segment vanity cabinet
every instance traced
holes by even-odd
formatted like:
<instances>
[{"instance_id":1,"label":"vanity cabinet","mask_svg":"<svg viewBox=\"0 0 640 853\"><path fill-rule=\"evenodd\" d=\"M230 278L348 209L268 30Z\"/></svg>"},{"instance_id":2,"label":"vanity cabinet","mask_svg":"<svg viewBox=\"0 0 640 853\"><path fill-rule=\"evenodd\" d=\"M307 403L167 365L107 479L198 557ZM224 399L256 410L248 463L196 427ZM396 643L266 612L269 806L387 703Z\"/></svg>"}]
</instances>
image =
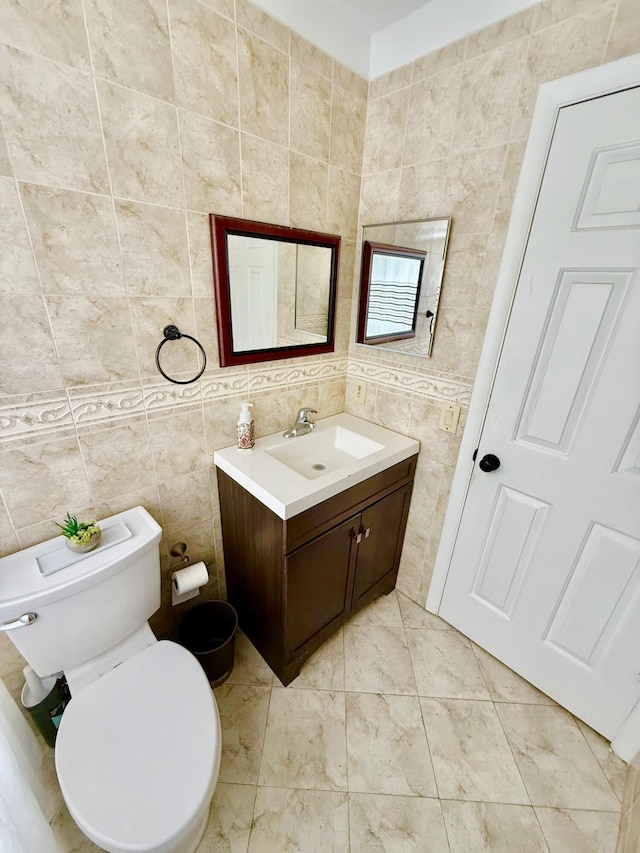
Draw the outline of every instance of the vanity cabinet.
<instances>
[{"instance_id":1,"label":"vanity cabinet","mask_svg":"<svg viewBox=\"0 0 640 853\"><path fill-rule=\"evenodd\" d=\"M283 520L221 470L217 472L219 487L228 599L237 610L241 627L283 683L288 684L297 676L304 661L351 615L381 594L390 592L395 585L409 507L417 456L413 456L287 520Z\"/></svg>"}]
</instances>

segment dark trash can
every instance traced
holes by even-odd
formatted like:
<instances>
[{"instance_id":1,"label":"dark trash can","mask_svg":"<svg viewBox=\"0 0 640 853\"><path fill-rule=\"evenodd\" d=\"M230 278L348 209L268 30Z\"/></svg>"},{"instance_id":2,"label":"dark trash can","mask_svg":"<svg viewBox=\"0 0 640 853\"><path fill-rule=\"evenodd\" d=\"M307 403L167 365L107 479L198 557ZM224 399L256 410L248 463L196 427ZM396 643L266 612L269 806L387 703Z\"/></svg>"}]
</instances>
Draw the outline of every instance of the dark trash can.
<instances>
[{"instance_id":1,"label":"dark trash can","mask_svg":"<svg viewBox=\"0 0 640 853\"><path fill-rule=\"evenodd\" d=\"M21 699L23 705L33 718L37 727L50 747L54 747L58 729L62 715L71 697L65 677L58 677L46 696L39 701L34 701L29 685L25 683L22 690Z\"/></svg>"},{"instance_id":2,"label":"dark trash can","mask_svg":"<svg viewBox=\"0 0 640 853\"><path fill-rule=\"evenodd\" d=\"M190 651L199 661L213 687L220 685L231 675L234 663L235 637L238 625L236 610L226 601L216 600L201 603L185 614L178 625L178 642Z\"/></svg>"}]
</instances>

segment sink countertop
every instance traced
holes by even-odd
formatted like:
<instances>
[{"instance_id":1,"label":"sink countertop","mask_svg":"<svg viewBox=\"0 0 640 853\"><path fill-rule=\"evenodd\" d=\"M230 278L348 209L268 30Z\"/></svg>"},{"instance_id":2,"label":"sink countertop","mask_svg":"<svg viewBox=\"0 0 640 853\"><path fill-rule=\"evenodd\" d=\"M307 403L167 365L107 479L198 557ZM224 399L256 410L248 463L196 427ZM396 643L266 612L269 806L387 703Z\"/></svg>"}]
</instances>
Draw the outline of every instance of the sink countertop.
<instances>
[{"instance_id":1,"label":"sink countertop","mask_svg":"<svg viewBox=\"0 0 640 853\"><path fill-rule=\"evenodd\" d=\"M317 420L313 432L287 439L280 432L257 439L252 450L239 450L236 445L214 452L213 463L282 519L288 519L313 506L418 453L420 445L418 441L346 413ZM383 445L382 449L361 459L354 459L338 469L315 479L308 479L277 460L266 451L296 442L303 442L310 436L335 426L343 427Z\"/></svg>"}]
</instances>

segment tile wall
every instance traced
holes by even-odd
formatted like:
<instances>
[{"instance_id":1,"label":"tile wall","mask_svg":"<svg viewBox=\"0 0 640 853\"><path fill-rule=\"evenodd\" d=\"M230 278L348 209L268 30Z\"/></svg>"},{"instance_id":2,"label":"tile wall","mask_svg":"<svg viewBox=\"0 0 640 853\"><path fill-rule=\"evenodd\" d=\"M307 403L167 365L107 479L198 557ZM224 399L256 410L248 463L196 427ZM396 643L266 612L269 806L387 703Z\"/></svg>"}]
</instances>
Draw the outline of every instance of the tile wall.
<instances>
[{"instance_id":1,"label":"tile wall","mask_svg":"<svg viewBox=\"0 0 640 853\"><path fill-rule=\"evenodd\" d=\"M66 509L100 517L142 502L163 526L164 605L153 627L170 630L173 617L168 602L168 547L178 539L186 540L191 558L213 561L210 595L224 594L217 492L210 464L213 450L233 442L239 400L251 398L259 436L286 427L300 404L310 404L325 416L344 409L418 438L423 442L398 586L421 604L427 591L537 87L539 83L640 50L638 0L548 0L368 84L245 0L53 0L3 0L0 18L0 201L3 250L0 259L0 554L49 538ZM336 352L327 356L223 370L218 369L207 217L210 211L338 233L343 237ZM425 360L350 346L356 303L357 224L444 215L454 220L433 359ZM154 352L169 321L200 338L210 358L204 376L194 385L170 385L155 371ZM198 367L195 352L184 342L165 346L165 369L183 378ZM439 407L450 400L462 404L463 415L457 437L438 430ZM355 380L367 381L366 401L355 401Z\"/></svg>"},{"instance_id":2,"label":"tile wall","mask_svg":"<svg viewBox=\"0 0 640 853\"><path fill-rule=\"evenodd\" d=\"M0 190L2 256L0 260L0 553L9 553L57 534L52 522L70 511L99 518L136 504L145 505L163 526L164 605L154 624L160 632L173 626L168 598L169 545L186 540L191 558L212 561L209 596L223 594L222 555L215 475L210 467L213 450L234 442L239 400L251 398L259 435L288 427L300 405L310 405L326 416L343 410L367 90L367 83L244 0L53 0L3 0L0 16ZM211 211L340 234L343 240L336 351L331 355L220 371L218 364L207 213ZM201 339L208 354L208 369L196 384L172 385L158 375L153 356L168 322ZM185 341L163 347L163 368L181 380L198 371L196 348Z\"/></svg>"},{"instance_id":3,"label":"tile wall","mask_svg":"<svg viewBox=\"0 0 640 853\"><path fill-rule=\"evenodd\" d=\"M374 348L350 345L345 409L421 439L422 447L397 588L424 604L431 577L471 387L475 376L514 195L539 84L640 51L640 8L638 0L546 0L375 80L370 83L360 211L360 224L450 216L453 222L432 355L428 360L377 352ZM457 438L437 429L443 400L461 403L463 415ZM369 390L364 404L355 400L355 383L365 380Z\"/></svg>"}]
</instances>

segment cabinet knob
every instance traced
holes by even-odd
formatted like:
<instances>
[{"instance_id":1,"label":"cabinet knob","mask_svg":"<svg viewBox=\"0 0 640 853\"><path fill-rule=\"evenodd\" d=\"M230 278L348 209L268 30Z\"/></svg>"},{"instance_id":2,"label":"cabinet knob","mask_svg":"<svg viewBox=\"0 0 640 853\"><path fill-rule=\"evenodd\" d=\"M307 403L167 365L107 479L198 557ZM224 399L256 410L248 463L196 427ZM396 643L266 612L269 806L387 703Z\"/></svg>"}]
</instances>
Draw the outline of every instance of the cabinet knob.
<instances>
[{"instance_id":1,"label":"cabinet knob","mask_svg":"<svg viewBox=\"0 0 640 853\"><path fill-rule=\"evenodd\" d=\"M361 532L356 532L352 530L352 537L354 541L358 544L360 544L362 540L363 537Z\"/></svg>"},{"instance_id":2,"label":"cabinet knob","mask_svg":"<svg viewBox=\"0 0 640 853\"><path fill-rule=\"evenodd\" d=\"M369 537L371 530L371 528L364 528L363 531L364 537L365 539Z\"/></svg>"}]
</instances>

